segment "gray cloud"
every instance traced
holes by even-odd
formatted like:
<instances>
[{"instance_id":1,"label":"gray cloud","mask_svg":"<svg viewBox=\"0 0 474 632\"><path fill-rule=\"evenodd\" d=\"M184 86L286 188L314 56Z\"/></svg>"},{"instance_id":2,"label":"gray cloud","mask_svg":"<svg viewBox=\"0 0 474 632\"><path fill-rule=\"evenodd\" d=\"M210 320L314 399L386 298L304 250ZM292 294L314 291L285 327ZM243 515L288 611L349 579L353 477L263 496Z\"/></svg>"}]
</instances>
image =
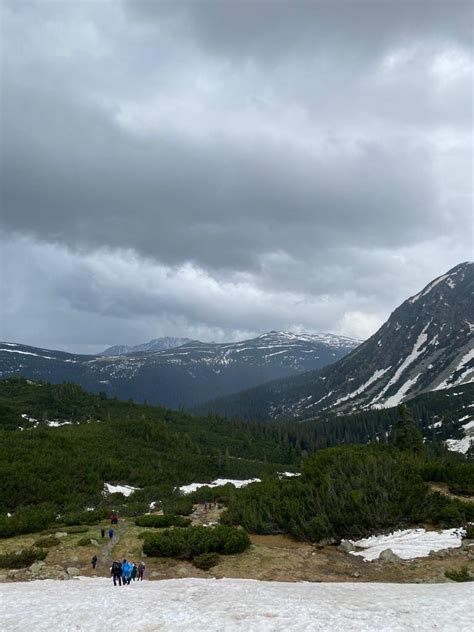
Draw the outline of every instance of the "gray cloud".
<instances>
[{"instance_id":1,"label":"gray cloud","mask_svg":"<svg viewBox=\"0 0 474 632\"><path fill-rule=\"evenodd\" d=\"M36 256L25 259L9 249L8 266L14 260L24 276L21 287L4 274L3 291L10 307L4 311L2 337L78 349L117 342L136 342L160 334L180 334L222 339L272 328L323 329L360 336L369 334L401 300L444 269L470 257L472 214L471 86L473 62L469 36L472 3L416 2L344 2L135 3L6 3L3 23L2 114L2 225L10 243L24 244ZM26 306L43 255L42 297L35 298L40 317L17 313ZM68 328L54 327L65 316L78 322L68 343ZM106 271L111 267L121 270L119 279Z\"/></svg>"}]
</instances>

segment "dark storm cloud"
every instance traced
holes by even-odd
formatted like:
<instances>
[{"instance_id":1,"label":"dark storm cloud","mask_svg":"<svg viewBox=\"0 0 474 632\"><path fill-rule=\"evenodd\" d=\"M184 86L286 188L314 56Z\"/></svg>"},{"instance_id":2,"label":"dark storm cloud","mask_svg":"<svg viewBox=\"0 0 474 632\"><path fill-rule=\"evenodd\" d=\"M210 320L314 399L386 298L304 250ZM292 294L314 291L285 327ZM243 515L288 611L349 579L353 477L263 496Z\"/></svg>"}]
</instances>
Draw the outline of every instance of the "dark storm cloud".
<instances>
[{"instance_id":1,"label":"dark storm cloud","mask_svg":"<svg viewBox=\"0 0 474 632\"><path fill-rule=\"evenodd\" d=\"M6 279L3 292L10 298L8 337L46 344L51 321L66 317L56 305L78 320L73 346L85 349L90 341L138 342L161 333L223 338L271 328L330 329L360 336L369 334L398 302L460 259L470 258L471 180L472 55L471 50L472 3L468 2L134 2L65 3L8 2L4 7L2 85L2 223L8 239L35 253L30 262L22 260L25 282L21 289ZM28 301L28 286L33 283L42 252L49 266L63 270L59 275L45 273L43 324L14 316ZM9 269L23 256L22 249L9 248ZM106 332L122 339L103 339Z\"/></svg>"}]
</instances>

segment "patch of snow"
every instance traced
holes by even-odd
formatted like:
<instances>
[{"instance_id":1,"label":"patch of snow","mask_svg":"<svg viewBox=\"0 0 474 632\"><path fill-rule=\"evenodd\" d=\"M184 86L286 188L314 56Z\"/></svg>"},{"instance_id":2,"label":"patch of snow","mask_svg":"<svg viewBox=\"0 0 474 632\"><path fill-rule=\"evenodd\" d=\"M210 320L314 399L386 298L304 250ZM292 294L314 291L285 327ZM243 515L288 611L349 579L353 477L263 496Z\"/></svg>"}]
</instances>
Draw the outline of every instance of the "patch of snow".
<instances>
[{"instance_id":1,"label":"patch of snow","mask_svg":"<svg viewBox=\"0 0 474 632\"><path fill-rule=\"evenodd\" d=\"M471 442L474 442L474 437L466 436L461 439L449 439L444 442L448 450L465 454L469 449L471 445Z\"/></svg>"},{"instance_id":2,"label":"patch of snow","mask_svg":"<svg viewBox=\"0 0 474 632\"><path fill-rule=\"evenodd\" d=\"M0 349L0 352L6 352L20 354L25 355L34 356L46 359L51 359L55 360L56 358L49 356L45 356L38 354L30 352L22 351L14 349Z\"/></svg>"},{"instance_id":3,"label":"patch of snow","mask_svg":"<svg viewBox=\"0 0 474 632\"><path fill-rule=\"evenodd\" d=\"M73 422L71 421L65 421L51 420L47 420L46 423L47 426L52 427L60 427L66 425L73 425Z\"/></svg>"},{"instance_id":4,"label":"patch of snow","mask_svg":"<svg viewBox=\"0 0 474 632\"><path fill-rule=\"evenodd\" d=\"M21 418L27 420L29 422L34 423L38 421L36 418L31 417L26 414L21 414Z\"/></svg>"},{"instance_id":5,"label":"patch of snow","mask_svg":"<svg viewBox=\"0 0 474 632\"><path fill-rule=\"evenodd\" d=\"M359 388L352 392L340 398L333 403L332 406L335 406L343 402L353 398L360 394L368 388L372 384L385 374L391 367L390 365L388 368L376 370L372 376L363 384Z\"/></svg>"},{"instance_id":6,"label":"patch of snow","mask_svg":"<svg viewBox=\"0 0 474 632\"><path fill-rule=\"evenodd\" d=\"M408 299L410 303L414 303L420 298L424 296L429 293L432 289L444 280L450 276L449 273L443 275L439 277L433 281L420 292L414 296ZM457 273L452 273L455 274Z\"/></svg>"},{"instance_id":7,"label":"patch of snow","mask_svg":"<svg viewBox=\"0 0 474 632\"><path fill-rule=\"evenodd\" d=\"M135 491L141 489L132 486L126 485L115 485L108 483L104 483L104 494L111 493L111 494L115 493L119 493L127 497L131 495Z\"/></svg>"},{"instance_id":8,"label":"patch of snow","mask_svg":"<svg viewBox=\"0 0 474 632\"><path fill-rule=\"evenodd\" d=\"M432 531L427 531L422 528L414 529L398 530L387 535L379 535L355 541L350 541L352 545L365 549L362 551L351 551L351 554L363 557L365 561L372 561L378 559L381 552L387 549L391 549L394 553L402 559L412 559L429 556L430 551L437 551L450 548L459 548L462 543L462 538L465 532L463 529L447 529L440 532Z\"/></svg>"},{"instance_id":9,"label":"patch of snow","mask_svg":"<svg viewBox=\"0 0 474 632\"><path fill-rule=\"evenodd\" d=\"M387 399L379 406L382 408L389 408L398 405L402 400L406 394L417 381L421 374L419 374L413 378L408 379L400 388L396 393Z\"/></svg>"},{"instance_id":10,"label":"patch of snow","mask_svg":"<svg viewBox=\"0 0 474 632\"><path fill-rule=\"evenodd\" d=\"M241 579L178 579L136 582L125 588L114 587L110 578L81 578L64 582L45 580L0 584L0 627L5 632L24 630L48 632L52 629L97 632L107 629L131 630L137 627L143 630L169 632L276 632L280 631L305 632L316 630L323 632L387 631L402 632L409 630L450 630L464 632L472 629L472 585L460 583L445 584L322 583L260 581Z\"/></svg>"},{"instance_id":11,"label":"patch of snow","mask_svg":"<svg viewBox=\"0 0 474 632\"><path fill-rule=\"evenodd\" d=\"M419 335L411 352L400 365L393 376L374 400L372 400L371 404L378 402L384 395L391 386L397 383L402 374L424 351L420 350L426 342L428 337L425 332L431 323L431 320L423 329Z\"/></svg>"},{"instance_id":12,"label":"patch of snow","mask_svg":"<svg viewBox=\"0 0 474 632\"><path fill-rule=\"evenodd\" d=\"M279 479L280 478L289 478L301 476L301 473L296 472L278 472Z\"/></svg>"},{"instance_id":13,"label":"patch of snow","mask_svg":"<svg viewBox=\"0 0 474 632\"><path fill-rule=\"evenodd\" d=\"M254 478L252 479L241 480L231 479L217 479L210 483L193 483L179 487L179 491L186 495L191 493L202 487L206 486L212 488L216 487L223 486L230 483L237 488L241 488L246 486L252 483L262 481L258 478Z\"/></svg>"},{"instance_id":14,"label":"patch of snow","mask_svg":"<svg viewBox=\"0 0 474 632\"><path fill-rule=\"evenodd\" d=\"M451 375L433 389L434 390L440 390L451 387L458 386L462 383L469 383L465 379L466 373L472 369L467 368L462 375L458 376L453 382L453 375L458 372L462 370L470 361L474 359L474 348L466 352L462 357L458 365Z\"/></svg>"}]
</instances>

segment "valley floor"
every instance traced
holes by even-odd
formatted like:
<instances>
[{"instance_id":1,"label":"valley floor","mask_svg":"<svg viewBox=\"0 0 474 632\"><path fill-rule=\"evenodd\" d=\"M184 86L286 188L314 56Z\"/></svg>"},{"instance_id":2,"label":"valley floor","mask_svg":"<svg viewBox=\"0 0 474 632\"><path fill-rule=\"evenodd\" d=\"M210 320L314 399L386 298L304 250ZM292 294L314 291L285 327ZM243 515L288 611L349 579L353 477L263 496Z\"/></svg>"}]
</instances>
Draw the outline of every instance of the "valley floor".
<instances>
[{"instance_id":1,"label":"valley floor","mask_svg":"<svg viewBox=\"0 0 474 632\"><path fill-rule=\"evenodd\" d=\"M84 578L65 582L50 580L0 585L0 628L6 632L25 630L38 631L55 629L63 631L111 629L153 631L259 631L318 631L383 630L389 631L424 630L462 631L471 629L474 613L473 584L426 585L353 583L287 583L229 579L188 579L135 583L127 587L114 587L109 579L102 578Z\"/></svg>"}]
</instances>

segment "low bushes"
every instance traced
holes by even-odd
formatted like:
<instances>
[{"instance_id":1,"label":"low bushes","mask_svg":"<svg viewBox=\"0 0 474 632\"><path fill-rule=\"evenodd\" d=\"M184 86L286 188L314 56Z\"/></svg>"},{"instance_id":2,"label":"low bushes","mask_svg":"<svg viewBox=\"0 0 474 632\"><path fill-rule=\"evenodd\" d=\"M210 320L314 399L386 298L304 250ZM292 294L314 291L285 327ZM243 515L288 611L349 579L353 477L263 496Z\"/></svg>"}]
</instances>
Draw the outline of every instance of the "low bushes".
<instances>
[{"instance_id":1,"label":"low bushes","mask_svg":"<svg viewBox=\"0 0 474 632\"><path fill-rule=\"evenodd\" d=\"M447 578L457 582L465 582L474 581L474 577L471 576L466 565L459 570L446 570L445 575Z\"/></svg>"},{"instance_id":2,"label":"low bushes","mask_svg":"<svg viewBox=\"0 0 474 632\"><path fill-rule=\"evenodd\" d=\"M35 546L39 548L50 548L54 546L56 546L60 544L60 540L58 538L50 536L51 537L44 537L39 539L35 542Z\"/></svg>"},{"instance_id":3,"label":"low bushes","mask_svg":"<svg viewBox=\"0 0 474 632\"><path fill-rule=\"evenodd\" d=\"M212 553L231 554L240 553L247 549L250 544L249 536L245 531L232 527L220 525L214 527L192 527L166 530L160 533L146 534L142 551L148 556L163 557L177 557L181 559L193 559L204 553Z\"/></svg>"},{"instance_id":4,"label":"low bushes","mask_svg":"<svg viewBox=\"0 0 474 632\"><path fill-rule=\"evenodd\" d=\"M189 515L193 512L193 504L192 500L186 497L177 496L162 500L163 510L165 514L184 515L184 516Z\"/></svg>"},{"instance_id":5,"label":"low bushes","mask_svg":"<svg viewBox=\"0 0 474 632\"><path fill-rule=\"evenodd\" d=\"M47 551L36 548L30 548L22 551L18 554L12 553L0 555L0 568L24 568L29 566L36 561L45 559L47 555Z\"/></svg>"},{"instance_id":6,"label":"low bushes","mask_svg":"<svg viewBox=\"0 0 474 632\"><path fill-rule=\"evenodd\" d=\"M474 539L474 523L470 523L465 526L466 532L464 538L467 539Z\"/></svg>"},{"instance_id":7,"label":"low bushes","mask_svg":"<svg viewBox=\"0 0 474 632\"><path fill-rule=\"evenodd\" d=\"M89 531L89 527L87 526L75 525L77 526L72 526L64 528L63 531L69 534L73 534L84 533Z\"/></svg>"},{"instance_id":8,"label":"low bushes","mask_svg":"<svg viewBox=\"0 0 474 632\"><path fill-rule=\"evenodd\" d=\"M187 527L191 525L191 520L183 517L171 514L167 514L163 515L145 515L137 517L135 521L136 525L143 527L164 528L173 526L180 527Z\"/></svg>"},{"instance_id":9,"label":"low bushes","mask_svg":"<svg viewBox=\"0 0 474 632\"><path fill-rule=\"evenodd\" d=\"M67 525L90 525L99 523L102 520L108 517L110 513L109 509L100 510L77 512L67 514L62 517L62 522Z\"/></svg>"},{"instance_id":10,"label":"low bushes","mask_svg":"<svg viewBox=\"0 0 474 632\"><path fill-rule=\"evenodd\" d=\"M195 557L194 557L192 562L194 566L202 570L208 570L213 567L217 565L219 561L219 555L216 553L204 553Z\"/></svg>"},{"instance_id":11,"label":"low bushes","mask_svg":"<svg viewBox=\"0 0 474 632\"><path fill-rule=\"evenodd\" d=\"M83 537L85 538L81 538L77 543L78 546L89 546L91 543L91 539L89 538Z\"/></svg>"}]
</instances>

